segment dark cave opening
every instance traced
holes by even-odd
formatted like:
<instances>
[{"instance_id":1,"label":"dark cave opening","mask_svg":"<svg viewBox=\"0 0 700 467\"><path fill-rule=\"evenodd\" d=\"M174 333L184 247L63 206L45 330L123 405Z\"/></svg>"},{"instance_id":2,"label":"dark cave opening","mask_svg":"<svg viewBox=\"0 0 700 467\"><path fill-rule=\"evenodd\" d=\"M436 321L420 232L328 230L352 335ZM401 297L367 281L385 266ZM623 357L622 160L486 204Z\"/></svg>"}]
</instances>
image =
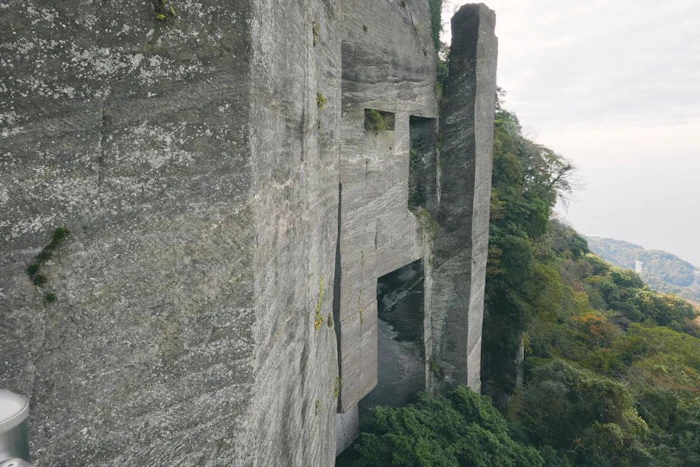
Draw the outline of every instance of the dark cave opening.
<instances>
[{"instance_id":1,"label":"dark cave opening","mask_svg":"<svg viewBox=\"0 0 700 467\"><path fill-rule=\"evenodd\" d=\"M418 260L379 278L377 282L378 324L378 382L376 387L359 402L359 411L361 416L376 405L403 406L415 401L418 392L425 390L425 355L423 322L424 316L423 295L424 269L422 260Z\"/></svg>"}]
</instances>

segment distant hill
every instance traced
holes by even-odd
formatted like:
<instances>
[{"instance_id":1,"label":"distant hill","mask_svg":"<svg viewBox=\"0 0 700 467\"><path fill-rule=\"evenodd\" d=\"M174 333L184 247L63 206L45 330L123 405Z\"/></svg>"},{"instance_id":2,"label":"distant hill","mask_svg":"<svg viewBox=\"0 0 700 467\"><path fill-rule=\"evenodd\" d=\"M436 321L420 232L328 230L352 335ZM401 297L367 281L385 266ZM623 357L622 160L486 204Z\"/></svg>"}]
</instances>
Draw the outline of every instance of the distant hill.
<instances>
[{"instance_id":1,"label":"distant hill","mask_svg":"<svg viewBox=\"0 0 700 467\"><path fill-rule=\"evenodd\" d=\"M641 276L651 289L659 292L675 294L694 302L700 302L700 269L672 254L659 250L647 250L642 246L615 239L595 237L586 237L591 251L617 266L634 270L636 260L643 263Z\"/></svg>"}]
</instances>

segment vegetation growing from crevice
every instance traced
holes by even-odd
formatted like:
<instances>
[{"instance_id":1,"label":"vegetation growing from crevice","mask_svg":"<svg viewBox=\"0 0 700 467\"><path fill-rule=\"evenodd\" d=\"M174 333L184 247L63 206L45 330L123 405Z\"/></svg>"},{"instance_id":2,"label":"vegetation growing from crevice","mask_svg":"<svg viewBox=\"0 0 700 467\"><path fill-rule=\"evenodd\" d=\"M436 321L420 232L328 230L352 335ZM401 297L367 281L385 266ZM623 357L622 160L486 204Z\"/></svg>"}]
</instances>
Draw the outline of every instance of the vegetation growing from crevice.
<instances>
[{"instance_id":1,"label":"vegetation growing from crevice","mask_svg":"<svg viewBox=\"0 0 700 467\"><path fill-rule=\"evenodd\" d=\"M337 399L339 396L342 389L342 381L340 377L336 377L334 388L334 397Z\"/></svg>"},{"instance_id":2,"label":"vegetation growing from crevice","mask_svg":"<svg viewBox=\"0 0 700 467\"><path fill-rule=\"evenodd\" d=\"M27 273L32 280L33 284L40 287L44 285L48 282L48 278L41 271L43 265L48 261L52 260L58 247L72 232L66 227L58 227L54 230L50 243L43 248L39 254L35 257L35 261L27 267ZM52 303L58 299L55 293L50 291L45 293L44 297L46 302Z\"/></svg>"},{"instance_id":3,"label":"vegetation growing from crevice","mask_svg":"<svg viewBox=\"0 0 700 467\"><path fill-rule=\"evenodd\" d=\"M378 111L373 109L365 109L365 129L372 132L379 133L392 129L391 114L383 112Z\"/></svg>"},{"instance_id":4,"label":"vegetation growing from crevice","mask_svg":"<svg viewBox=\"0 0 700 467\"><path fill-rule=\"evenodd\" d=\"M423 230L428 233L432 236L435 236L439 230L440 226L436 219L432 216L428 210L423 207L419 207L415 212L416 217Z\"/></svg>"},{"instance_id":5,"label":"vegetation growing from crevice","mask_svg":"<svg viewBox=\"0 0 700 467\"><path fill-rule=\"evenodd\" d=\"M313 44L314 48L317 44L317 42L320 32L320 26L315 22L313 22L312 27L313 40Z\"/></svg>"},{"instance_id":6,"label":"vegetation growing from crevice","mask_svg":"<svg viewBox=\"0 0 700 467\"><path fill-rule=\"evenodd\" d=\"M423 159L424 155L412 146L409 150L409 187L408 200L409 208L413 209L417 206L423 206L425 203L425 190L424 186L418 183L426 164Z\"/></svg>"},{"instance_id":7,"label":"vegetation growing from crevice","mask_svg":"<svg viewBox=\"0 0 700 467\"><path fill-rule=\"evenodd\" d=\"M177 16L175 9L172 3L167 0L156 0L154 5L155 13L155 20L161 22L165 22L169 18L173 18Z\"/></svg>"},{"instance_id":8,"label":"vegetation growing from crevice","mask_svg":"<svg viewBox=\"0 0 700 467\"><path fill-rule=\"evenodd\" d=\"M321 313L322 304L324 295L324 279L322 275L319 281L319 290L315 309L314 322L314 329L318 331L323 323L324 319Z\"/></svg>"},{"instance_id":9,"label":"vegetation growing from crevice","mask_svg":"<svg viewBox=\"0 0 700 467\"><path fill-rule=\"evenodd\" d=\"M322 110L323 110L327 102L326 98L324 98L323 94L319 92L318 91L316 99L316 103L319 109Z\"/></svg>"},{"instance_id":10,"label":"vegetation growing from crevice","mask_svg":"<svg viewBox=\"0 0 700 467\"><path fill-rule=\"evenodd\" d=\"M435 88L436 100L439 113L444 103L443 96L443 87L446 79L449 73L449 54L450 52L448 44L440 42L440 48L437 55L436 72L436 81Z\"/></svg>"}]
</instances>

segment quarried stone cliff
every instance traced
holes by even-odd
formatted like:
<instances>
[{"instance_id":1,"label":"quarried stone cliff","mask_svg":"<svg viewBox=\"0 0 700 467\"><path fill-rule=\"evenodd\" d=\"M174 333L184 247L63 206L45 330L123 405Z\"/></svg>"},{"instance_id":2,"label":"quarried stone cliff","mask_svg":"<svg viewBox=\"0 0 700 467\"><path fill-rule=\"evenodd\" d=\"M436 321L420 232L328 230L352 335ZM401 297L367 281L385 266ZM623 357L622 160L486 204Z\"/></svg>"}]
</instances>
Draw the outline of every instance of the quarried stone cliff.
<instances>
[{"instance_id":1,"label":"quarried stone cliff","mask_svg":"<svg viewBox=\"0 0 700 467\"><path fill-rule=\"evenodd\" d=\"M440 391L459 383L478 388L478 359L487 235L496 49L493 13L482 5L463 7L454 21L452 66L439 122L435 94L435 53L428 0L302 0L298 2L185 0L147 1L7 0L0 7L0 294L0 386L30 397L32 453L37 466L327 466L358 434L358 405L378 382L377 281L403 267L422 268L422 322L412 340L423 351L411 377L429 391Z\"/></svg>"},{"instance_id":2,"label":"quarried stone cliff","mask_svg":"<svg viewBox=\"0 0 700 467\"><path fill-rule=\"evenodd\" d=\"M0 385L30 396L32 453L39 466L333 465L337 366L335 332L326 319L331 316L337 230L340 79L339 2L317 0L281 4L266 0L223 2L173 0L163 19L156 18L159 2L124 0L101 2L4 1L0 8L0 109L0 236ZM47 281L37 286L26 272L60 225L71 229L39 271Z\"/></svg>"}]
</instances>

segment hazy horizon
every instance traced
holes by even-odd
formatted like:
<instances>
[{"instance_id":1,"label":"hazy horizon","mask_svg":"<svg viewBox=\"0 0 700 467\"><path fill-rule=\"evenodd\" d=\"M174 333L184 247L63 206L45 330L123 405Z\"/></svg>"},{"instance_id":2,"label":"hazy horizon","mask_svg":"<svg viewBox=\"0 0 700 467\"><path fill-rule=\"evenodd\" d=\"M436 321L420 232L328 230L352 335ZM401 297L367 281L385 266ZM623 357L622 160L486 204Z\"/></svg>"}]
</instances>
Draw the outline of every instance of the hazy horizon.
<instances>
[{"instance_id":1,"label":"hazy horizon","mask_svg":"<svg viewBox=\"0 0 700 467\"><path fill-rule=\"evenodd\" d=\"M629 0L556 2L549 0L494 0L486 3L498 14L496 32L499 38L499 84L507 93L505 105L519 116L526 133L576 164L578 185L566 212L559 208L560 214L582 234L595 234L669 252L700 267L700 246L695 236L700 229L700 216L695 215L700 199L700 44L697 39L700 28L700 3L695 0L670 0L661 7L658 2ZM446 1L443 18L448 23L456 6L465 2Z\"/></svg>"}]
</instances>

